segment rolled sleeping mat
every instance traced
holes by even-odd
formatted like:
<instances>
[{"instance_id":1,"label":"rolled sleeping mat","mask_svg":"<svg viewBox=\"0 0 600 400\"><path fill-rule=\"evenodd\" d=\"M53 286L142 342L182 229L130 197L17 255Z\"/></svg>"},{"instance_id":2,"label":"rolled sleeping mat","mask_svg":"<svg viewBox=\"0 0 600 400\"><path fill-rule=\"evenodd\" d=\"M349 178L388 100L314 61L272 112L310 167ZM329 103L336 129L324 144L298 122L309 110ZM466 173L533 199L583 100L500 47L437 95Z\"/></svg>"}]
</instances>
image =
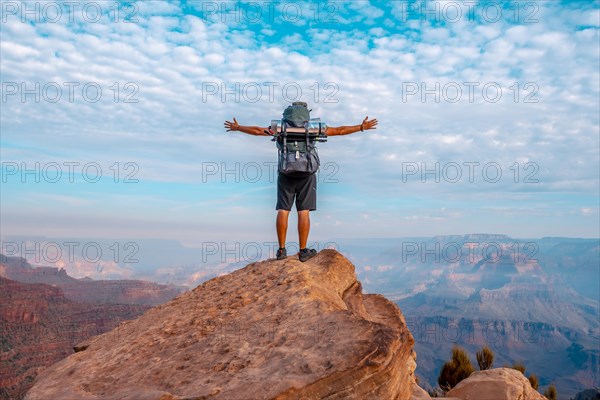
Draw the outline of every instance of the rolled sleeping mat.
<instances>
[{"instance_id":1,"label":"rolled sleeping mat","mask_svg":"<svg viewBox=\"0 0 600 400\"><path fill-rule=\"evenodd\" d=\"M326 135L327 123L321 122L318 118L316 119L312 119L308 121L307 126L303 128L291 127L286 127L286 133L298 133L304 135L307 127L309 135L313 136L322 136ZM283 130L283 120L271 120L271 130L277 134L281 134Z\"/></svg>"}]
</instances>

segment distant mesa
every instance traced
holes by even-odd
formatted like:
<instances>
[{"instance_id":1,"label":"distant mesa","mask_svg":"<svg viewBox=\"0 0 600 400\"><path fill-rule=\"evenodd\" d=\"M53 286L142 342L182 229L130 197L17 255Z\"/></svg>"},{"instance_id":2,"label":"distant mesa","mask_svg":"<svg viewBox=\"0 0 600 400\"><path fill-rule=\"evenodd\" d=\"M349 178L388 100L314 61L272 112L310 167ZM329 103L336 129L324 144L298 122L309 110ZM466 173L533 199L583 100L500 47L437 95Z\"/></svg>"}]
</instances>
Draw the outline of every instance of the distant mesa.
<instances>
[{"instance_id":1,"label":"distant mesa","mask_svg":"<svg viewBox=\"0 0 600 400\"><path fill-rule=\"evenodd\" d=\"M74 301L98 304L131 304L152 306L165 303L188 289L180 286L160 284L139 280L94 280L90 278L77 279L69 276L63 268L40 266L33 267L24 258L10 257L0 255L0 276L5 278L24 283L42 283L61 288L66 298Z\"/></svg>"}]
</instances>

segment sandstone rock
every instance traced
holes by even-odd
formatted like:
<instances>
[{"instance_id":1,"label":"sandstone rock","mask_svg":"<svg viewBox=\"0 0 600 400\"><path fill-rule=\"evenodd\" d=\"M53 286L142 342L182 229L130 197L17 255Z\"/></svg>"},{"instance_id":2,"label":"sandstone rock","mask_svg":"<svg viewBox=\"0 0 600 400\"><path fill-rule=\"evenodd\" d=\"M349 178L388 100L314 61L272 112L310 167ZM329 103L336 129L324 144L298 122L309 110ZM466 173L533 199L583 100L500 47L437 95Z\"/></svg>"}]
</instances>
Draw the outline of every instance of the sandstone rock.
<instances>
[{"instance_id":1,"label":"sandstone rock","mask_svg":"<svg viewBox=\"0 0 600 400\"><path fill-rule=\"evenodd\" d=\"M230 274L215 278L163 305L151 309L142 316L90 341L89 347L46 369L26 396L28 400L47 399L228 399L410 399L413 386L415 361L412 349L414 341L397 306L380 295L363 294L352 264L335 250L324 250L304 264L293 257L281 261L269 260L251 264Z\"/></svg>"},{"instance_id":2,"label":"sandstone rock","mask_svg":"<svg viewBox=\"0 0 600 400\"><path fill-rule=\"evenodd\" d=\"M431 398L429 394L423 389L415 383L414 382L412 389L411 400L431 400Z\"/></svg>"},{"instance_id":3,"label":"sandstone rock","mask_svg":"<svg viewBox=\"0 0 600 400\"><path fill-rule=\"evenodd\" d=\"M466 379L458 383L454 388L447 392L447 397L456 397L462 400L542 400L547 399L531 387L528 379L520 372L511 368L496 368L488 370L474 372Z\"/></svg>"}]
</instances>

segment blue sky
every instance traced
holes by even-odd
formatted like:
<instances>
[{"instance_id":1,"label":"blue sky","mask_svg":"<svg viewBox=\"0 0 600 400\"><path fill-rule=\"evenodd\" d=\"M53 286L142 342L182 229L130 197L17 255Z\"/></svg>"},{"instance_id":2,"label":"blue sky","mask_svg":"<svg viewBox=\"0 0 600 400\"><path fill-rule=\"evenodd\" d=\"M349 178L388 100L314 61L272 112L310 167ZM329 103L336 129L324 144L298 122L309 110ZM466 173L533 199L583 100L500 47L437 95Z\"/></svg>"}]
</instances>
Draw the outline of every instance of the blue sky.
<instances>
[{"instance_id":1,"label":"blue sky","mask_svg":"<svg viewBox=\"0 0 600 400\"><path fill-rule=\"evenodd\" d=\"M21 2L2 2L2 116L1 159L2 163L1 220L2 235L44 235L54 237L163 238L193 245L207 240L274 240L276 182L271 176L277 152L270 139L223 131L223 121L235 116L241 124L267 126L291 100L307 100L316 116L333 126L359 124L366 115L379 119L378 130L333 138L319 146L323 166L318 183L318 211L312 214L312 238L324 240L331 237L393 237L484 232L523 237L562 236L599 237L599 73L599 1L495 2L471 8L464 1L390 2L166 2L83 2L69 10L50 1L25 11ZM288 237L295 238L294 219Z\"/></svg>"}]
</instances>

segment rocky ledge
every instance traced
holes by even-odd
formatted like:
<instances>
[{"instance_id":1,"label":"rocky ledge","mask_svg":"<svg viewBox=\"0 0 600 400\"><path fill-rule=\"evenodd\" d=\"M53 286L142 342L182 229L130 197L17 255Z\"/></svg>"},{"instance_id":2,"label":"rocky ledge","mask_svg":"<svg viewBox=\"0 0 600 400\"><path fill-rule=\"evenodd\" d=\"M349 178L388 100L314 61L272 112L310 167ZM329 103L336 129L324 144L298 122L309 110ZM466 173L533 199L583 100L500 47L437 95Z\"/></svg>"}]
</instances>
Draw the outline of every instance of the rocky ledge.
<instances>
[{"instance_id":1,"label":"rocky ledge","mask_svg":"<svg viewBox=\"0 0 600 400\"><path fill-rule=\"evenodd\" d=\"M56 398L161 400L194 399L410 399L416 386L414 382L415 355L412 349L414 341L397 306L380 295L363 293L353 265L335 250L324 250L304 264L294 256L282 261L270 260L254 263L232 273L215 278L163 305L153 308L137 319L123 323L112 331L96 337L81 347L83 351L76 353L45 370L38 378L26 398L30 400Z\"/></svg>"}]
</instances>

